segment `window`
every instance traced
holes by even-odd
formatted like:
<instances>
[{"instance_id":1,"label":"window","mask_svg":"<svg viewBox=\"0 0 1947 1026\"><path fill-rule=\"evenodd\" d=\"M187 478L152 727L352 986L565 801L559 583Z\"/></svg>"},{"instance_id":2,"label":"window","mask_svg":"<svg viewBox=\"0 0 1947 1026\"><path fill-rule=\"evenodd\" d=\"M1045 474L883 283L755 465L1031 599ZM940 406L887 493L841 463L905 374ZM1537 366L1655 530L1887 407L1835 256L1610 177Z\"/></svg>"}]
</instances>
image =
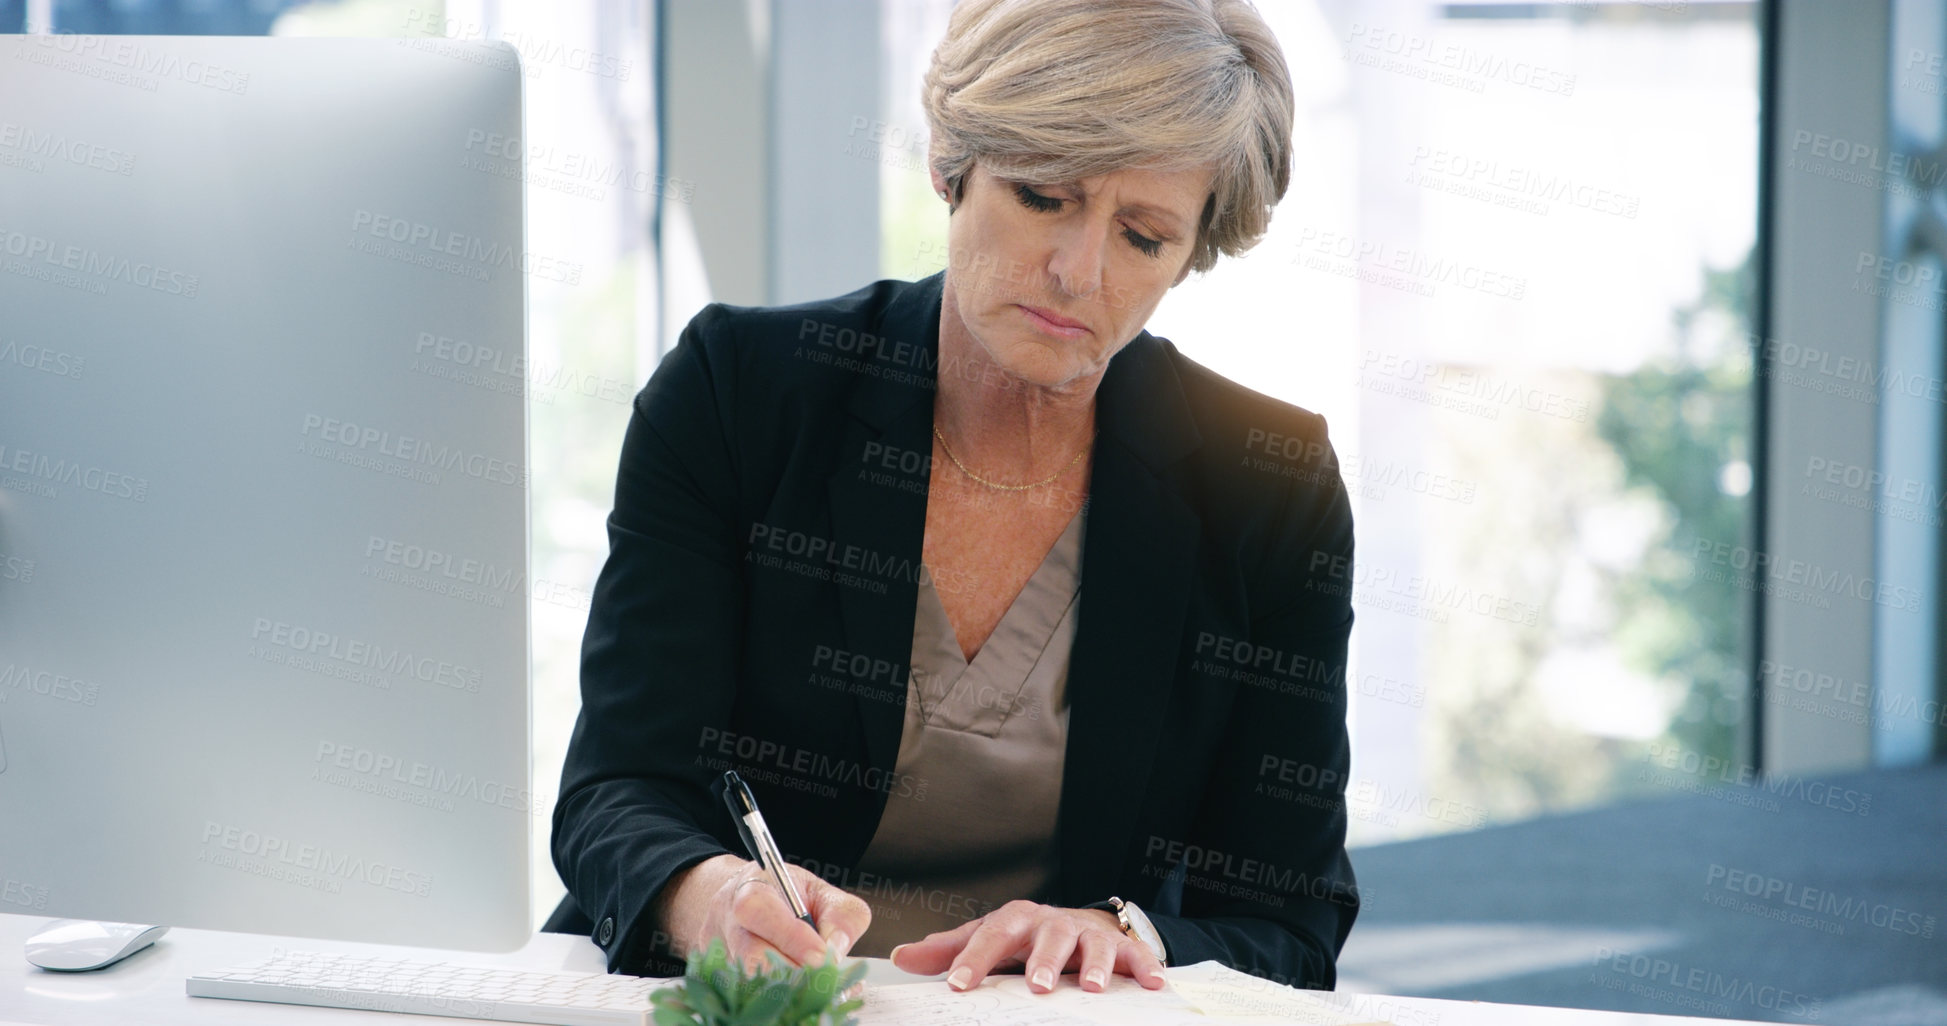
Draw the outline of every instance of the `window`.
<instances>
[{"instance_id":1,"label":"window","mask_svg":"<svg viewBox=\"0 0 1947 1026\"><path fill-rule=\"evenodd\" d=\"M1652 744L1730 760L1747 757L1749 592L1710 576L1694 552L1746 546L1751 482L1749 318L1759 148L1756 4L1754 3L1411 3L1376 12L1302 2L1258 4L1284 46L1298 99L1293 184L1257 249L1173 290L1148 326L1220 373L1327 416L1358 523L1351 717L1355 781L1347 792L1354 845L1518 820L1665 790L1636 774ZM880 153L884 273L915 278L945 266L945 220L926 180L919 80L951 6L890 0L885 4L887 93Z\"/></svg>"}]
</instances>

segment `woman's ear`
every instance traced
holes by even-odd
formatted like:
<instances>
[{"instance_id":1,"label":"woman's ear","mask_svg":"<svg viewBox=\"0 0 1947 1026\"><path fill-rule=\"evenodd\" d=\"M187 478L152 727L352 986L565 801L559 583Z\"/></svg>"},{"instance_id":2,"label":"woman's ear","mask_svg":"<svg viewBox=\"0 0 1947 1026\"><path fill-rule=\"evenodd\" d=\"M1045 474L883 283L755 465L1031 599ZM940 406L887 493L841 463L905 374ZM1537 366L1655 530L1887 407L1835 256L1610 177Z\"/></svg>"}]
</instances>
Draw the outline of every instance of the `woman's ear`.
<instances>
[{"instance_id":1,"label":"woman's ear","mask_svg":"<svg viewBox=\"0 0 1947 1026\"><path fill-rule=\"evenodd\" d=\"M928 167L930 180L933 190L940 198L948 202L949 206L953 205L954 199L948 184L944 177L931 160L932 155L929 149Z\"/></svg>"}]
</instances>

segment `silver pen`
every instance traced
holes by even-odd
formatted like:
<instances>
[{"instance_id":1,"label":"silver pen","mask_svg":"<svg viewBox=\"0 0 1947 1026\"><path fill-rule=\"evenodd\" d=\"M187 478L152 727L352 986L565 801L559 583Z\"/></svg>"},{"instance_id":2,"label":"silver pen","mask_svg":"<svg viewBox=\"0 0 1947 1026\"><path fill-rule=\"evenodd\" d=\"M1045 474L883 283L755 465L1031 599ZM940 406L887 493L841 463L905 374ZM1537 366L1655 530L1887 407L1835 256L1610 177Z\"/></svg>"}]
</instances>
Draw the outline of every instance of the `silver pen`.
<instances>
[{"instance_id":1,"label":"silver pen","mask_svg":"<svg viewBox=\"0 0 1947 1026\"><path fill-rule=\"evenodd\" d=\"M816 931L816 926L801 895L785 870L785 862L748 786L738 773L733 770L723 774L724 800L752 857L768 871L781 889L797 918Z\"/></svg>"}]
</instances>

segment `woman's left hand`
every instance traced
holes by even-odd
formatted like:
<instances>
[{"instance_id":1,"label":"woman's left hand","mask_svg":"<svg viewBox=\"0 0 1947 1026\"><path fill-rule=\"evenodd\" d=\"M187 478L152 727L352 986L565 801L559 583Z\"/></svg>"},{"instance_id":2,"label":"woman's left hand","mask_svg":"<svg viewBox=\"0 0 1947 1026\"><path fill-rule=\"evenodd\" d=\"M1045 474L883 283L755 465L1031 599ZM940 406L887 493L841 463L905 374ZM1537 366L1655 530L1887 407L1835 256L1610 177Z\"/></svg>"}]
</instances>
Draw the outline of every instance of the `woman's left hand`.
<instances>
[{"instance_id":1,"label":"woman's left hand","mask_svg":"<svg viewBox=\"0 0 1947 1026\"><path fill-rule=\"evenodd\" d=\"M1152 991L1164 987L1162 967L1147 946L1122 933L1113 914L1099 909L1066 909L1015 899L981 918L893 949L890 957L898 969L920 975L948 974L947 984L956 990L970 990L997 967L1023 966L1031 990L1040 994L1052 990L1061 973L1077 970L1084 991L1099 992L1105 988L1110 973L1130 976Z\"/></svg>"}]
</instances>

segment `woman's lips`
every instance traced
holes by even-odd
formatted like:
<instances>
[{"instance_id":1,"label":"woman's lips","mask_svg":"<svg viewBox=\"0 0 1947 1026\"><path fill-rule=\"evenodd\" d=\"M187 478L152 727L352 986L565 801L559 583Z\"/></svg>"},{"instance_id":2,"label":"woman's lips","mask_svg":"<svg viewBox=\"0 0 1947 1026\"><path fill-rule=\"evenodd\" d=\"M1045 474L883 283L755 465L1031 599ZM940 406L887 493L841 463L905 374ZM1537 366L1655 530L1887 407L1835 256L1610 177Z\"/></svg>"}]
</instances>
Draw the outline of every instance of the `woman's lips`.
<instances>
[{"instance_id":1,"label":"woman's lips","mask_svg":"<svg viewBox=\"0 0 1947 1026\"><path fill-rule=\"evenodd\" d=\"M1062 316L1051 311L1023 304L1017 304L1024 312L1032 323L1044 332L1065 338L1078 338L1090 333L1089 329L1081 322Z\"/></svg>"}]
</instances>

